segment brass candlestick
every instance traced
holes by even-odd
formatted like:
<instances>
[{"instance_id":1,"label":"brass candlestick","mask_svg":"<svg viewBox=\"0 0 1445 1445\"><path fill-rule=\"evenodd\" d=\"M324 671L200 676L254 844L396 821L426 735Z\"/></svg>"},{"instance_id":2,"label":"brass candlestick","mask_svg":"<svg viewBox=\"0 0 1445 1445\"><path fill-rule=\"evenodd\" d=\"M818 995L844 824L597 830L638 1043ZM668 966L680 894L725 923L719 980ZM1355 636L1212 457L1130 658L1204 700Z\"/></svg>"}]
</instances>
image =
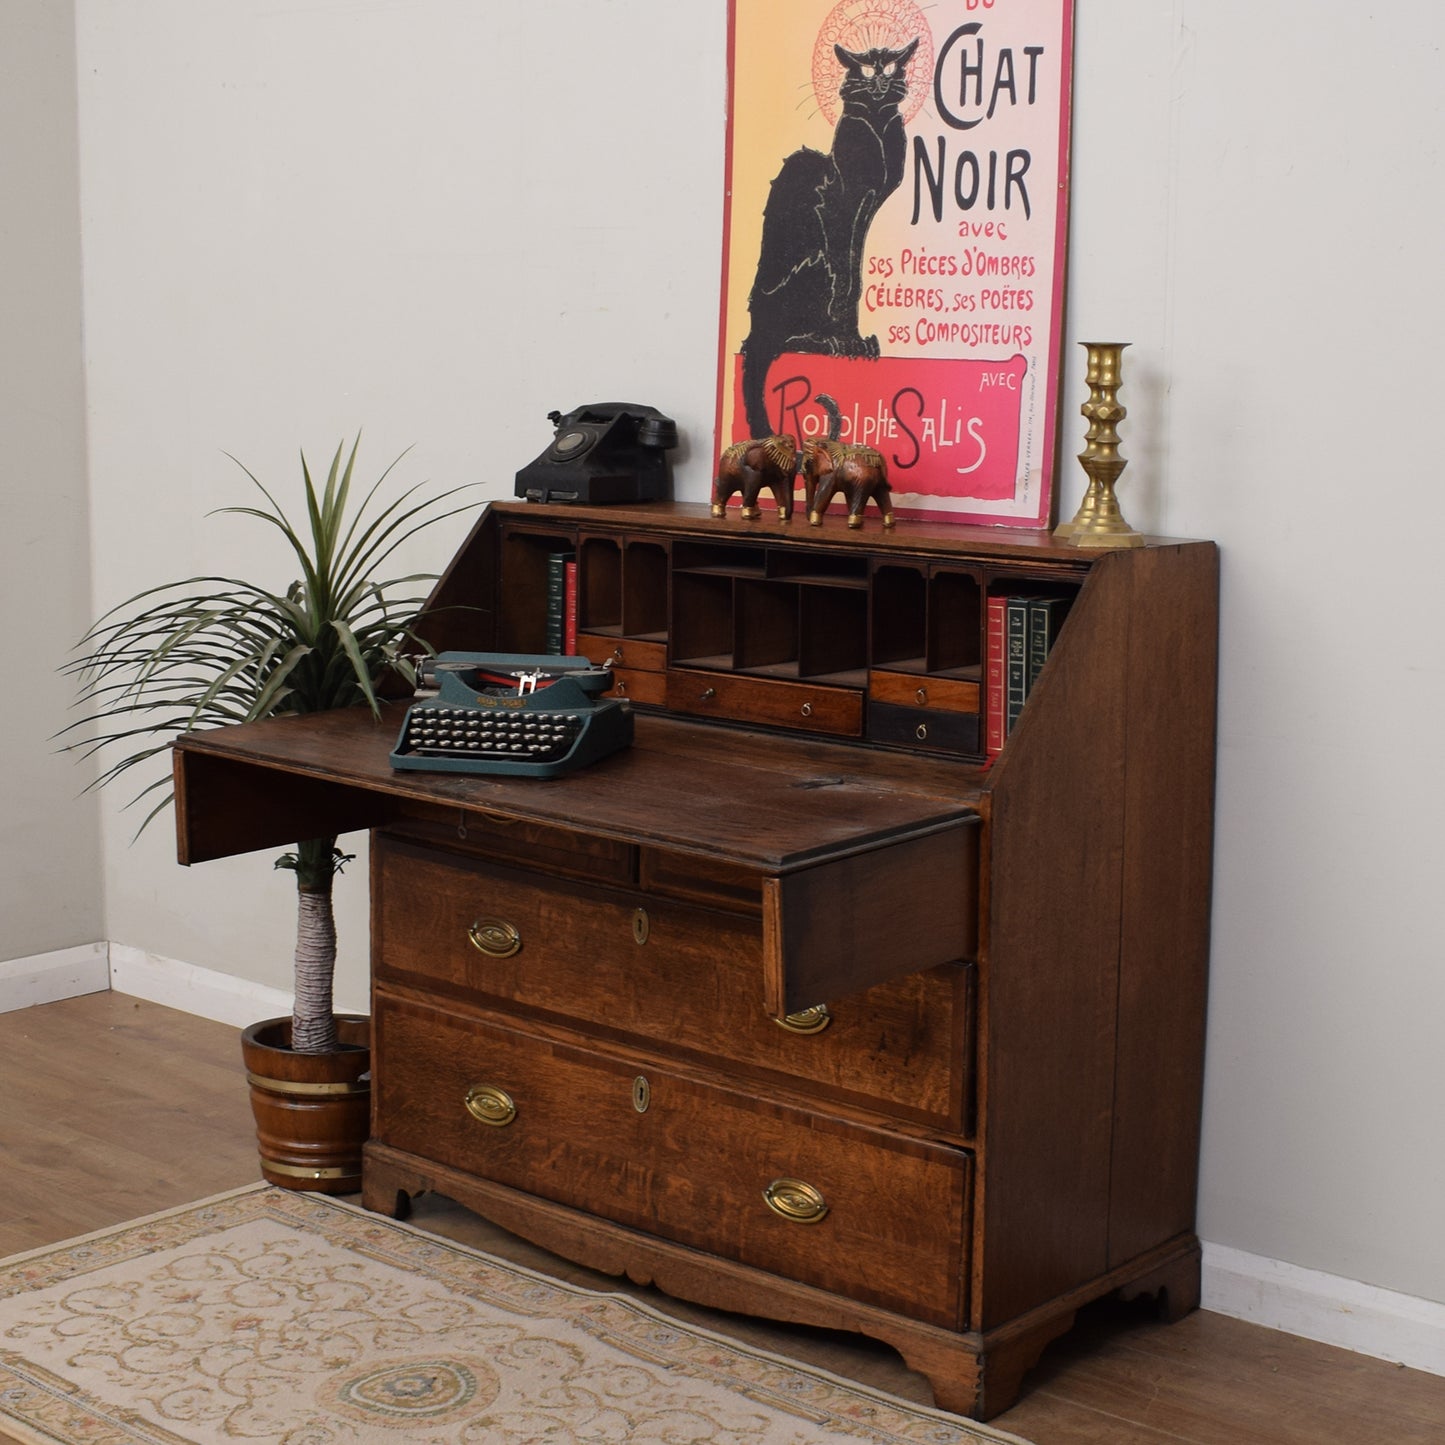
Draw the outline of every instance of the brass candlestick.
<instances>
[{"instance_id":1,"label":"brass candlestick","mask_svg":"<svg viewBox=\"0 0 1445 1445\"><path fill-rule=\"evenodd\" d=\"M1085 450L1077 457L1089 478L1088 489L1072 522L1058 525L1054 535L1082 548L1109 548L1142 546L1144 536L1130 527L1123 517L1115 495L1114 485L1128 462L1119 456L1118 425L1128 412L1116 399L1121 382L1122 352L1129 343L1081 343L1086 346L1089 398L1081 407L1081 414L1089 421Z\"/></svg>"}]
</instances>

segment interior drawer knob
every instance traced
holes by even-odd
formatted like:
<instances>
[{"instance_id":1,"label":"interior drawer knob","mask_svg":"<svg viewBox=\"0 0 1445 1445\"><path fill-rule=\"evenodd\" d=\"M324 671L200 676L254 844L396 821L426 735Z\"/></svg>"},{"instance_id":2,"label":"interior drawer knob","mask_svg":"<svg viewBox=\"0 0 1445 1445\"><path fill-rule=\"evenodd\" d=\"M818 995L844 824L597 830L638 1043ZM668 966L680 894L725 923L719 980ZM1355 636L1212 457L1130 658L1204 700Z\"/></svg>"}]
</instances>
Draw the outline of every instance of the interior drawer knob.
<instances>
[{"instance_id":1,"label":"interior drawer knob","mask_svg":"<svg viewBox=\"0 0 1445 1445\"><path fill-rule=\"evenodd\" d=\"M474 1084L468 1090L464 1100L466 1109L473 1118L484 1124L496 1127L504 1127L511 1124L516 1118L517 1110L515 1102L507 1092L495 1085Z\"/></svg>"},{"instance_id":2,"label":"interior drawer knob","mask_svg":"<svg viewBox=\"0 0 1445 1445\"><path fill-rule=\"evenodd\" d=\"M781 1178L771 1182L763 1191L765 1201L773 1212L789 1222L810 1224L820 1222L828 1212L828 1207L821 1193L814 1187L802 1181L786 1178Z\"/></svg>"},{"instance_id":3,"label":"interior drawer knob","mask_svg":"<svg viewBox=\"0 0 1445 1445\"><path fill-rule=\"evenodd\" d=\"M519 930L514 925L499 919L479 919L468 928L468 936L472 944L486 956L501 959L515 955L523 947Z\"/></svg>"},{"instance_id":4,"label":"interior drawer knob","mask_svg":"<svg viewBox=\"0 0 1445 1445\"><path fill-rule=\"evenodd\" d=\"M832 1021L832 1016L828 1005L818 1005L790 1014L775 1021L782 1027L797 1034L808 1035L818 1034L828 1028Z\"/></svg>"}]
</instances>

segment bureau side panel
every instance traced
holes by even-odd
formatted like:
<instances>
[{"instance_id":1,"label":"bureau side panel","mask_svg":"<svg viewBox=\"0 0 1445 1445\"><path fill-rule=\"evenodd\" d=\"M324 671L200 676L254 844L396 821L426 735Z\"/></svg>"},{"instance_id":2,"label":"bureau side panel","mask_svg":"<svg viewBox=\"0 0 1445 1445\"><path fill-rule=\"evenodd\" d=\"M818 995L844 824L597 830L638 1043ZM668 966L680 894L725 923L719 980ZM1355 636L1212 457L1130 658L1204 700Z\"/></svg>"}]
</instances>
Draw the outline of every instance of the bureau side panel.
<instances>
[{"instance_id":1,"label":"bureau side panel","mask_svg":"<svg viewBox=\"0 0 1445 1445\"><path fill-rule=\"evenodd\" d=\"M426 604L417 632L436 650L492 650L495 646L499 556L499 521L494 508L486 507L458 552L439 579Z\"/></svg>"},{"instance_id":2,"label":"bureau side panel","mask_svg":"<svg viewBox=\"0 0 1445 1445\"><path fill-rule=\"evenodd\" d=\"M988 836L988 913L981 961L980 1238L976 1323L989 1329L1101 1275L1106 1267L1123 838L1129 619L1128 559L1111 556L1096 564L995 770Z\"/></svg>"},{"instance_id":3,"label":"bureau side panel","mask_svg":"<svg viewBox=\"0 0 1445 1445\"><path fill-rule=\"evenodd\" d=\"M1130 635L1128 773L1126 792L1123 912L1120 962L1118 1080L1116 1093L1109 1248L1110 1264L1116 1267L1171 1237L1194 1230L1206 1004L1216 716L1218 557L1214 546L1195 546L1149 553L1134 571L1136 598Z\"/></svg>"}]
</instances>

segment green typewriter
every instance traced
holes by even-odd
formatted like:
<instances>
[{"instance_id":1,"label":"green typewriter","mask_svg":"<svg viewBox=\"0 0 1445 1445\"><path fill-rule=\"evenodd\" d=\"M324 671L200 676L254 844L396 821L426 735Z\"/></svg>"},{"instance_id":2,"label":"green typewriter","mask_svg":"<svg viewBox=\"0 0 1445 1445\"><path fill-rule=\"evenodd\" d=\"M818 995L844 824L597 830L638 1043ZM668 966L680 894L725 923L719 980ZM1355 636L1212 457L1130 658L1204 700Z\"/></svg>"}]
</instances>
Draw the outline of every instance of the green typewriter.
<instances>
[{"instance_id":1,"label":"green typewriter","mask_svg":"<svg viewBox=\"0 0 1445 1445\"><path fill-rule=\"evenodd\" d=\"M584 657L517 654L449 652L438 655L433 666L438 686L437 696L417 701L409 709L390 760L395 769L539 777L552 777L589 765L632 743L633 717L628 701L600 696L612 686L611 668L595 666Z\"/></svg>"}]
</instances>

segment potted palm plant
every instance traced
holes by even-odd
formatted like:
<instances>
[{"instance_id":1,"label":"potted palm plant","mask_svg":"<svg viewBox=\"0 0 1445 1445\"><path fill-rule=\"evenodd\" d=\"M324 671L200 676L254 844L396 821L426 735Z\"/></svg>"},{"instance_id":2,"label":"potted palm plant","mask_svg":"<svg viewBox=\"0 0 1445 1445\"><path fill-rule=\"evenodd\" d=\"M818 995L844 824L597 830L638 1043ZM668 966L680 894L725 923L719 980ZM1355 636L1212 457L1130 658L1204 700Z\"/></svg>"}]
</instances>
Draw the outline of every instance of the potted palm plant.
<instances>
[{"instance_id":1,"label":"potted palm plant","mask_svg":"<svg viewBox=\"0 0 1445 1445\"><path fill-rule=\"evenodd\" d=\"M279 529L301 575L280 591L259 583L214 576L194 577L148 589L105 614L87 633L65 671L76 677L87 712L65 731L82 735L65 746L106 763L92 786L105 786L166 751L176 736L190 730L359 705L376 711L387 687L411 690L417 680L413 658L431 651L416 630L431 574L412 574L377 581L377 573L415 533L463 509L445 505L462 487L425 497L416 485L387 502L380 495L395 462L351 505L358 439L336 449L324 486L318 487L302 454L305 521L296 526L268 488L243 466L264 504L222 508ZM283 1187L341 1192L358 1189L369 1102L368 1019L335 1014L333 997L336 933L332 901L333 880L349 860L334 836L300 840L275 866L294 872L298 904L293 1015L254 1024L242 1034L264 1177ZM131 804L149 804L137 834L171 803L169 770L143 786Z\"/></svg>"}]
</instances>

